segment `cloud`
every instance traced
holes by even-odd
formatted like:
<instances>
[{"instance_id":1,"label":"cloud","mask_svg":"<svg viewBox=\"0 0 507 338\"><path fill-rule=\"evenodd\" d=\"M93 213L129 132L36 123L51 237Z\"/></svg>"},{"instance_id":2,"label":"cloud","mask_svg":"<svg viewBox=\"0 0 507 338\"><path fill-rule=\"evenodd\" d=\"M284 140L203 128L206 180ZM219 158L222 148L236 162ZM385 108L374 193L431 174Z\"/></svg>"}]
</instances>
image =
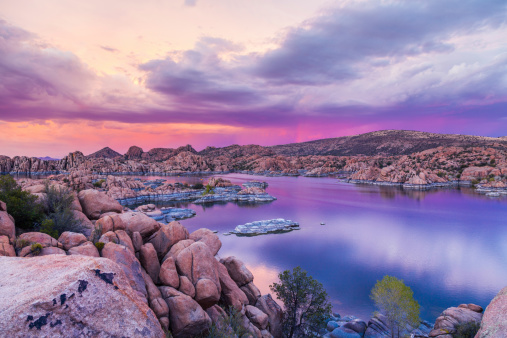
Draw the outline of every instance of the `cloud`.
<instances>
[{"instance_id":1,"label":"cloud","mask_svg":"<svg viewBox=\"0 0 507 338\"><path fill-rule=\"evenodd\" d=\"M289 29L283 38L280 46L261 56L255 68L255 74L282 85L286 84L321 85L350 80L364 76L364 69L383 63L388 66L406 58L429 53L448 53L454 51L454 46L449 40L453 35L470 33L488 27L497 27L506 22L506 2L499 0L484 1L474 0L462 1L458 0L442 1L438 0L410 1L380 1L373 1L352 3L342 7L331 9L297 27Z\"/></svg>"},{"instance_id":2,"label":"cloud","mask_svg":"<svg viewBox=\"0 0 507 338\"><path fill-rule=\"evenodd\" d=\"M193 7L196 6L197 2L197 0L185 0L184 5L185 3L185 6Z\"/></svg>"},{"instance_id":3,"label":"cloud","mask_svg":"<svg viewBox=\"0 0 507 338\"><path fill-rule=\"evenodd\" d=\"M139 64L143 77L134 84L127 76L96 74L74 54L56 49L28 32L0 21L0 121L24 121L36 119L79 119L93 121L120 121L126 123L149 123L222 124L236 127L279 128L310 131L316 137L333 137L343 131L390 128L419 129L423 126L432 131L449 131L482 130L496 134L507 126L501 115L507 103L507 47L502 42L507 30L505 1L450 0L446 1L374 1L346 2L283 32L277 38L278 46L266 52L249 52L242 44L215 37L201 37L190 50L169 50L166 56ZM113 47L99 46L104 50L113 51ZM297 136L298 140L304 140L305 136Z\"/></svg>"},{"instance_id":4,"label":"cloud","mask_svg":"<svg viewBox=\"0 0 507 338\"><path fill-rule=\"evenodd\" d=\"M119 50L115 48L107 46L106 46L100 45L102 46L98 46L102 49L109 52L115 53L119 52Z\"/></svg>"},{"instance_id":5,"label":"cloud","mask_svg":"<svg viewBox=\"0 0 507 338\"><path fill-rule=\"evenodd\" d=\"M3 107L10 105L21 106L26 104L46 106L58 99L63 106L68 103L81 104L80 93L87 90L94 78L94 74L74 54L56 49L39 41L35 35L8 24L0 19L0 79L0 101Z\"/></svg>"}]
</instances>

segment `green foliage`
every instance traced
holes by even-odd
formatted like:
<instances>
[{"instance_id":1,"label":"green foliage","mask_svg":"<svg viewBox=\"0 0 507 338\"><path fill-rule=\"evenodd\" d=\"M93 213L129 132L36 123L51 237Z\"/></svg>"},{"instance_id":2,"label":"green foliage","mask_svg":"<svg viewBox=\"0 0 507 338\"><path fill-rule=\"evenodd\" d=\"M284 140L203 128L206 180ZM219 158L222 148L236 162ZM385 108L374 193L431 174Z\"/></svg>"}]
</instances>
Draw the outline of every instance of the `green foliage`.
<instances>
[{"instance_id":1,"label":"green foliage","mask_svg":"<svg viewBox=\"0 0 507 338\"><path fill-rule=\"evenodd\" d=\"M96 242L95 244L96 248L100 251L104 248L105 244L106 243L100 242Z\"/></svg>"},{"instance_id":2,"label":"green foliage","mask_svg":"<svg viewBox=\"0 0 507 338\"><path fill-rule=\"evenodd\" d=\"M66 188L58 188L46 182L46 196L42 202L42 206L47 218L53 221L53 225L52 228L58 232L58 236L65 231L82 232L83 228L80 222L75 218L71 207L75 197L70 189Z\"/></svg>"},{"instance_id":3,"label":"green foliage","mask_svg":"<svg viewBox=\"0 0 507 338\"><path fill-rule=\"evenodd\" d=\"M39 243L33 243L30 248L31 250L31 252L34 256L38 256L41 252L43 248L43 246Z\"/></svg>"},{"instance_id":4,"label":"green foliage","mask_svg":"<svg viewBox=\"0 0 507 338\"><path fill-rule=\"evenodd\" d=\"M385 275L382 280L377 282L371 292L370 298L374 301L375 305L382 314L386 316L393 338L396 330L399 336L400 327L405 327L407 324L417 328L419 321L420 305L414 300L412 290L402 282L404 281L391 276Z\"/></svg>"},{"instance_id":5,"label":"green foliage","mask_svg":"<svg viewBox=\"0 0 507 338\"><path fill-rule=\"evenodd\" d=\"M226 311L227 316L219 319L218 323L213 323L213 324L205 337L210 338L232 338L241 337L250 334L248 330L243 327L242 322L241 312L237 311L233 306L229 306Z\"/></svg>"},{"instance_id":6,"label":"green foliage","mask_svg":"<svg viewBox=\"0 0 507 338\"><path fill-rule=\"evenodd\" d=\"M42 233L45 233L56 239L58 239L59 235L58 231L54 229L54 221L51 219L46 218L41 224L41 227L39 231Z\"/></svg>"},{"instance_id":7,"label":"green foliage","mask_svg":"<svg viewBox=\"0 0 507 338\"><path fill-rule=\"evenodd\" d=\"M205 190L202 194L203 196L212 194L216 194L215 193L212 187L208 184L205 186Z\"/></svg>"},{"instance_id":8,"label":"green foliage","mask_svg":"<svg viewBox=\"0 0 507 338\"><path fill-rule=\"evenodd\" d=\"M101 188L102 187L102 183L106 182L104 181L106 180L102 179L100 180L99 180L93 183L93 186L97 188Z\"/></svg>"},{"instance_id":9,"label":"green foliage","mask_svg":"<svg viewBox=\"0 0 507 338\"><path fill-rule=\"evenodd\" d=\"M469 322L465 323L459 324L455 327L457 331L453 335L454 338L474 338L480 328L480 323L472 322Z\"/></svg>"},{"instance_id":10,"label":"green foliage","mask_svg":"<svg viewBox=\"0 0 507 338\"><path fill-rule=\"evenodd\" d=\"M445 175L445 173L441 171L440 170L437 174L437 176L443 178Z\"/></svg>"},{"instance_id":11,"label":"green foliage","mask_svg":"<svg viewBox=\"0 0 507 338\"><path fill-rule=\"evenodd\" d=\"M165 329L164 328L165 338L173 338L172 334L169 330Z\"/></svg>"},{"instance_id":12,"label":"green foliage","mask_svg":"<svg viewBox=\"0 0 507 338\"><path fill-rule=\"evenodd\" d=\"M199 190L204 188L204 185L201 183L197 183L193 185L192 188L192 189Z\"/></svg>"},{"instance_id":13,"label":"green foliage","mask_svg":"<svg viewBox=\"0 0 507 338\"><path fill-rule=\"evenodd\" d=\"M23 191L11 175L5 175L0 177L0 200L6 203L9 214L14 218L16 227L26 230L32 230L38 226L42 220L44 215L37 201L37 196L33 195L26 191Z\"/></svg>"},{"instance_id":14,"label":"green foliage","mask_svg":"<svg viewBox=\"0 0 507 338\"><path fill-rule=\"evenodd\" d=\"M479 183L480 182L476 179L473 179L471 182L472 185L475 185Z\"/></svg>"},{"instance_id":15,"label":"green foliage","mask_svg":"<svg viewBox=\"0 0 507 338\"><path fill-rule=\"evenodd\" d=\"M21 249L31 244L30 243L30 242L24 239L18 238L15 243L15 246L17 249Z\"/></svg>"},{"instance_id":16,"label":"green foliage","mask_svg":"<svg viewBox=\"0 0 507 338\"><path fill-rule=\"evenodd\" d=\"M298 266L293 269L293 271L287 270L279 274L280 283L273 283L270 287L271 291L276 294L277 298L283 302L285 307L283 325L284 336L291 338L294 337L318 337L319 329L323 327L331 312L331 306L328 299L328 296L321 283L314 279Z\"/></svg>"}]
</instances>

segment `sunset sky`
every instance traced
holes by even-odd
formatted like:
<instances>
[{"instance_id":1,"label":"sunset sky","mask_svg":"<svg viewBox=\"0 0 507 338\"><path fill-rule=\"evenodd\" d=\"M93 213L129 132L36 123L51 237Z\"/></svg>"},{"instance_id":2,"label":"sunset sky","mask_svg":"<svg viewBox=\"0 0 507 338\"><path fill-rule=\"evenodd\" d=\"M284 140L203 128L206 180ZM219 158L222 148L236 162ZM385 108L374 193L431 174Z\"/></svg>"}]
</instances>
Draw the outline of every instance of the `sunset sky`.
<instances>
[{"instance_id":1,"label":"sunset sky","mask_svg":"<svg viewBox=\"0 0 507 338\"><path fill-rule=\"evenodd\" d=\"M0 0L0 155L51 156L61 158L71 151L80 150L86 155L107 146L123 153L133 144L146 150L156 147L176 147L191 143L198 151L208 145L224 146L236 143L270 145L355 134L384 129L401 129L492 136L507 136L507 2L503 0L360 0L353 1L297 0L44 0Z\"/></svg>"}]
</instances>

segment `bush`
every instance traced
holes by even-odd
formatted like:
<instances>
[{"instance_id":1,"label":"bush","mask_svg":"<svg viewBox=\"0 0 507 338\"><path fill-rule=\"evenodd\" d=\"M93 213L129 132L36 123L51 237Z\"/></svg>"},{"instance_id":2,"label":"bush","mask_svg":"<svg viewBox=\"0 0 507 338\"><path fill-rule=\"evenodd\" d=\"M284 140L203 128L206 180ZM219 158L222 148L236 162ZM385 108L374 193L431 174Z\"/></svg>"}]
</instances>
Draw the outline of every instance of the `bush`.
<instances>
[{"instance_id":1,"label":"bush","mask_svg":"<svg viewBox=\"0 0 507 338\"><path fill-rule=\"evenodd\" d=\"M39 231L42 233L43 233L47 234L56 239L58 239L59 235L58 231L54 229L54 221L51 219L46 218L42 223Z\"/></svg>"},{"instance_id":2,"label":"bush","mask_svg":"<svg viewBox=\"0 0 507 338\"><path fill-rule=\"evenodd\" d=\"M15 243L16 250L17 249L21 249L31 244L30 243L30 242L24 239L22 239L18 238Z\"/></svg>"},{"instance_id":3,"label":"bush","mask_svg":"<svg viewBox=\"0 0 507 338\"><path fill-rule=\"evenodd\" d=\"M216 194L215 193L212 187L209 184L205 186L205 190L202 194L203 196L212 194Z\"/></svg>"},{"instance_id":4,"label":"bush","mask_svg":"<svg viewBox=\"0 0 507 338\"><path fill-rule=\"evenodd\" d=\"M78 232L82 232L83 228L80 222L75 217L72 211L71 207L74 200L74 196L71 190L67 188L57 188L46 183L46 196L42 202L42 206L48 220L53 220L52 229L58 232L58 236L65 231Z\"/></svg>"},{"instance_id":5,"label":"bush","mask_svg":"<svg viewBox=\"0 0 507 338\"><path fill-rule=\"evenodd\" d=\"M201 183L197 183L193 185L192 188L192 189L199 190L204 188L204 185Z\"/></svg>"},{"instance_id":6,"label":"bush","mask_svg":"<svg viewBox=\"0 0 507 338\"><path fill-rule=\"evenodd\" d=\"M454 327L457 329L456 333L452 336L455 338L474 338L480 328L480 323L472 322L468 322L466 323L458 324L458 325Z\"/></svg>"},{"instance_id":7,"label":"bush","mask_svg":"<svg viewBox=\"0 0 507 338\"><path fill-rule=\"evenodd\" d=\"M6 203L8 212L15 220L15 226L25 230L32 230L38 227L44 216L41 208L37 202L37 196L22 190L12 176L8 175L0 176L0 200Z\"/></svg>"},{"instance_id":8,"label":"bush","mask_svg":"<svg viewBox=\"0 0 507 338\"><path fill-rule=\"evenodd\" d=\"M106 243L100 242L96 242L95 244L96 248L100 251L104 248L105 244Z\"/></svg>"},{"instance_id":9,"label":"bush","mask_svg":"<svg viewBox=\"0 0 507 338\"><path fill-rule=\"evenodd\" d=\"M231 338L242 337L251 333L242 326L241 313L234 308L233 306L229 306L226 311L227 317L222 317L218 323L214 323L205 337L210 338Z\"/></svg>"},{"instance_id":10,"label":"bush","mask_svg":"<svg viewBox=\"0 0 507 338\"><path fill-rule=\"evenodd\" d=\"M103 187L102 186L102 183L106 182L104 181L106 180L102 179L100 180L99 180L93 183L93 186L99 188Z\"/></svg>"},{"instance_id":11,"label":"bush","mask_svg":"<svg viewBox=\"0 0 507 338\"><path fill-rule=\"evenodd\" d=\"M43 248L43 246L39 243L34 243L32 244L31 245L31 252L34 256L38 256L41 252Z\"/></svg>"}]
</instances>

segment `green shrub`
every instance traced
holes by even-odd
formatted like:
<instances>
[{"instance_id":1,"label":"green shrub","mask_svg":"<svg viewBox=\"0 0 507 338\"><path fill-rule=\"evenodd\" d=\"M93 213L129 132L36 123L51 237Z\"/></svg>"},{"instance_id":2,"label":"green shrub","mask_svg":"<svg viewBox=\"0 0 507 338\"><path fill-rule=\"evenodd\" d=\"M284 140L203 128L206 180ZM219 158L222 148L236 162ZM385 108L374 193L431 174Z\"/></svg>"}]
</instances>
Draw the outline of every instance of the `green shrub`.
<instances>
[{"instance_id":1,"label":"green shrub","mask_svg":"<svg viewBox=\"0 0 507 338\"><path fill-rule=\"evenodd\" d=\"M6 203L9 214L14 218L16 227L26 230L33 230L38 226L44 217L42 210L37 201L37 196L22 190L12 176L8 175L0 176L0 200Z\"/></svg>"},{"instance_id":2,"label":"green shrub","mask_svg":"<svg viewBox=\"0 0 507 338\"><path fill-rule=\"evenodd\" d=\"M41 252L43 248L43 246L39 243L34 243L32 244L31 245L31 252L34 256L38 256Z\"/></svg>"},{"instance_id":3,"label":"green shrub","mask_svg":"<svg viewBox=\"0 0 507 338\"><path fill-rule=\"evenodd\" d=\"M213 323L208 333L203 337L212 338L231 338L242 337L251 334L248 330L244 328L242 324L241 313L231 306L226 309L227 317L222 317L217 323Z\"/></svg>"},{"instance_id":4,"label":"green shrub","mask_svg":"<svg viewBox=\"0 0 507 338\"><path fill-rule=\"evenodd\" d=\"M106 182L104 181L106 180L102 179L100 180L99 180L93 183L93 186L99 188L103 187L102 186L102 183Z\"/></svg>"},{"instance_id":5,"label":"green shrub","mask_svg":"<svg viewBox=\"0 0 507 338\"><path fill-rule=\"evenodd\" d=\"M104 248L105 244L106 243L100 242L96 242L95 244L96 248L100 251Z\"/></svg>"},{"instance_id":6,"label":"green shrub","mask_svg":"<svg viewBox=\"0 0 507 338\"><path fill-rule=\"evenodd\" d=\"M212 187L208 184L205 186L205 190L202 194L203 196L208 195L215 194L215 193Z\"/></svg>"},{"instance_id":7,"label":"green shrub","mask_svg":"<svg viewBox=\"0 0 507 338\"><path fill-rule=\"evenodd\" d=\"M21 249L31 244L30 243L30 242L24 239L18 238L15 243L15 246L17 249Z\"/></svg>"},{"instance_id":8,"label":"green shrub","mask_svg":"<svg viewBox=\"0 0 507 338\"><path fill-rule=\"evenodd\" d=\"M58 231L54 229L54 221L51 219L46 218L41 224L40 230L38 230L42 233L43 233L47 234L56 239L58 239L59 235Z\"/></svg>"},{"instance_id":9,"label":"green shrub","mask_svg":"<svg viewBox=\"0 0 507 338\"><path fill-rule=\"evenodd\" d=\"M464 323L456 325L455 327L457 331L456 332L453 336L455 338L474 338L480 328L480 324L475 322L466 322L468 323Z\"/></svg>"},{"instance_id":10,"label":"green shrub","mask_svg":"<svg viewBox=\"0 0 507 338\"><path fill-rule=\"evenodd\" d=\"M46 182L46 195L41 204L47 219L49 219L53 221L52 229L58 232L58 236L65 231L78 232L82 232L83 228L79 220L75 218L71 208L74 200L74 196L71 190L67 188L57 188Z\"/></svg>"},{"instance_id":11,"label":"green shrub","mask_svg":"<svg viewBox=\"0 0 507 338\"><path fill-rule=\"evenodd\" d=\"M471 182L472 185L475 185L479 183L480 182L476 179L473 179Z\"/></svg>"}]
</instances>

